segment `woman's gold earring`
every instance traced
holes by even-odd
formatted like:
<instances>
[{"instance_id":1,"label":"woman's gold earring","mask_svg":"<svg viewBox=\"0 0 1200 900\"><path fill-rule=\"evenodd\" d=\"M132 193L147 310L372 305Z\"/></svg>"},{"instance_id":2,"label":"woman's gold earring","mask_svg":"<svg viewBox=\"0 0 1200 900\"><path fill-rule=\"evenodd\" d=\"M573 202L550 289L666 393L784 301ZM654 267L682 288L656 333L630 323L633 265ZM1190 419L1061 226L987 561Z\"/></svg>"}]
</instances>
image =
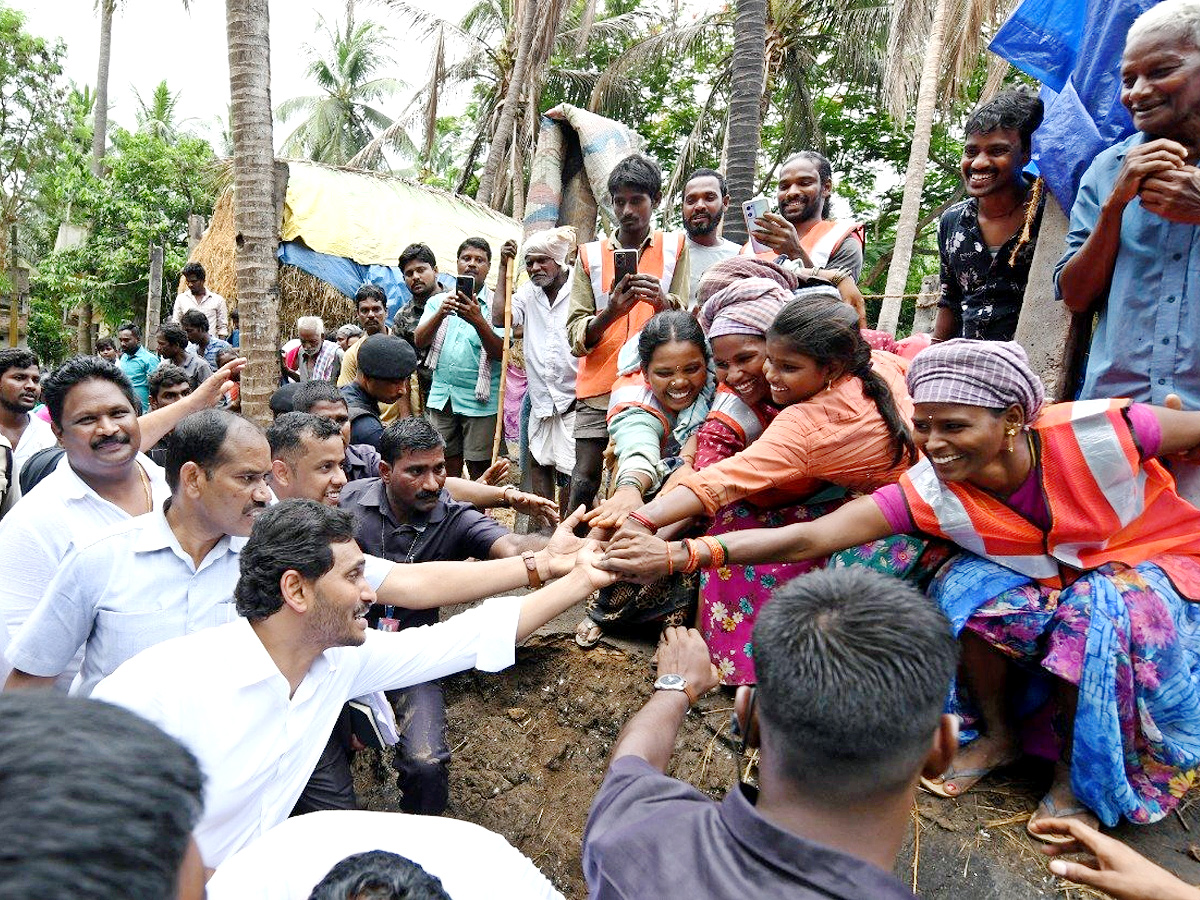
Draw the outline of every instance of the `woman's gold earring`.
<instances>
[{"instance_id":1,"label":"woman's gold earring","mask_svg":"<svg viewBox=\"0 0 1200 900\"><path fill-rule=\"evenodd\" d=\"M1018 431L1018 429L1014 426L1010 426L1006 431L1007 440L1006 443L1007 451L1011 453L1015 452L1015 437Z\"/></svg>"}]
</instances>

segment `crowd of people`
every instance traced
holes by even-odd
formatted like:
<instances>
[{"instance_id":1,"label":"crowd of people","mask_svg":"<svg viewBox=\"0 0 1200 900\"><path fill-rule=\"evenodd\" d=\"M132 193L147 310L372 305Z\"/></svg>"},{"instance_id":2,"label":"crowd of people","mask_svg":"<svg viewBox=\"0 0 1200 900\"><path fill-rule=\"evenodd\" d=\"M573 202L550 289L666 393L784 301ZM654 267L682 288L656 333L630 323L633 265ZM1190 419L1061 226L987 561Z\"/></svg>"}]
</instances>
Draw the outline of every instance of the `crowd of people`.
<instances>
[{"instance_id":1,"label":"crowd of people","mask_svg":"<svg viewBox=\"0 0 1200 900\"><path fill-rule=\"evenodd\" d=\"M966 124L961 171L966 198L941 217L941 295L934 333L899 340L868 328L859 281L864 229L832 215L834 179L828 160L810 149L785 160L775 210L750 219L744 247L721 238L729 197L722 173L698 168L683 182L682 232L654 228L663 180L657 162L635 153L612 168L607 193L616 230L578 246L574 228L553 227L499 247L495 284L505 285L519 260L527 277L509 299L489 286L494 248L481 237L458 247L453 277L422 242L397 260L411 298L402 305L365 283L355 295L356 322L300 317L281 364L266 431L240 415L238 314L205 286L206 271L191 262L170 320L154 326L156 354L134 322L48 373L24 349L0 350L0 894L97 897L558 897L543 875L498 835L441 817L451 799L443 677L470 668L496 672L515 663L515 645L567 610L583 605L574 641L587 650L611 631L642 631L658 640L654 692L613 744L606 778L593 801L581 861L591 896L911 897L892 873L917 788L953 800L1028 753L1054 763L1027 828L1052 857L1086 851L1090 861L1049 863L1053 872L1119 897L1197 898L1199 893L1097 830L1124 821L1155 823L1179 807L1200 767L1200 1L1164 0L1129 28L1120 82L1137 133L1099 155L1085 174L1054 276L1056 294L1070 310L1095 316L1086 374L1065 402L1051 402L1022 347L1014 340L1047 197L1027 173L1042 102L1026 91L1008 91L976 108ZM732 785L722 803L666 775L679 728L698 698L725 690L743 751L757 750L757 786ZM363 748L392 749L402 814L357 812L351 760ZM506 507L530 519L530 533L516 533L487 511ZM439 607L485 601L440 621Z\"/></svg>"}]
</instances>

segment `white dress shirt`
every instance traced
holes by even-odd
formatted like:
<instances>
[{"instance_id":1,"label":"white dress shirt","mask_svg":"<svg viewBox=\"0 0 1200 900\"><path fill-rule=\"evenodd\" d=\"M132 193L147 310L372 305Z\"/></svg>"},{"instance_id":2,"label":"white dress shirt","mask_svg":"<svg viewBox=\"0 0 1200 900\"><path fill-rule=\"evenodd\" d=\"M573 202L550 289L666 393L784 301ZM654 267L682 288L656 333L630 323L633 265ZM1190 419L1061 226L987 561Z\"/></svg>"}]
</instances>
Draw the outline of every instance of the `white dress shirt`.
<instances>
[{"instance_id":1,"label":"white dress shirt","mask_svg":"<svg viewBox=\"0 0 1200 900\"><path fill-rule=\"evenodd\" d=\"M206 885L208 900L307 900L315 886L334 865L350 855L376 850L396 853L410 859L441 880L444 891L454 900L562 900L562 896L532 862L499 835L475 824L450 818L369 811L323 811L287 819L226 860Z\"/></svg>"},{"instance_id":2,"label":"white dress shirt","mask_svg":"<svg viewBox=\"0 0 1200 900\"><path fill-rule=\"evenodd\" d=\"M195 308L204 312L209 322L209 332L212 336L224 339L229 336L227 303L222 296L206 289L205 293L199 300L188 289L177 295L173 308L172 317L176 322L180 322L184 312Z\"/></svg>"},{"instance_id":3,"label":"white dress shirt","mask_svg":"<svg viewBox=\"0 0 1200 900\"><path fill-rule=\"evenodd\" d=\"M143 650L169 639L231 621L237 616L232 600L232 590L238 579L239 551L246 541L244 537L223 536L197 567L180 545L162 510L117 524L70 550L38 605L8 647L7 660L15 668L36 676L59 675L81 646L85 646L84 661L72 693L87 697L97 683L121 664Z\"/></svg>"},{"instance_id":4,"label":"white dress shirt","mask_svg":"<svg viewBox=\"0 0 1200 900\"><path fill-rule=\"evenodd\" d=\"M30 414L28 423L13 453L12 479L3 503L0 507L0 517L15 505L22 495L19 479L19 475L29 458L39 451L56 445L57 441L49 423L36 415Z\"/></svg>"},{"instance_id":5,"label":"white dress shirt","mask_svg":"<svg viewBox=\"0 0 1200 900\"><path fill-rule=\"evenodd\" d=\"M78 477L64 455L55 470L0 521L0 626L6 627L10 638L14 636L35 608L72 544L90 541L100 530L131 518L124 510L101 497ZM148 476L154 508L159 509L170 493L163 470L147 457L138 453L137 460ZM65 691L78 668L72 664L58 682ZM6 678L9 670L7 662L0 658L0 677Z\"/></svg>"},{"instance_id":6,"label":"white dress shirt","mask_svg":"<svg viewBox=\"0 0 1200 900\"><path fill-rule=\"evenodd\" d=\"M513 664L521 597L499 597L441 623L395 632L368 630L363 646L330 648L317 658L291 697L289 684L245 618L159 644L126 662L94 689L92 697L128 707L178 739L195 754L205 775L204 815L194 833L207 867L219 866L228 856L287 818L312 773L344 703L355 696L425 682L473 667L494 672Z\"/></svg>"},{"instance_id":7,"label":"white dress shirt","mask_svg":"<svg viewBox=\"0 0 1200 900\"><path fill-rule=\"evenodd\" d=\"M527 281L514 293L512 300L512 325L524 327L523 347L532 413L539 418L546 418L556 413L564 414L576 398L575 387L580 359L572 355L566 331L566 322L572 279L568 269L568 278L551 304L545 290Z\"/></svg>"}]
</instances>

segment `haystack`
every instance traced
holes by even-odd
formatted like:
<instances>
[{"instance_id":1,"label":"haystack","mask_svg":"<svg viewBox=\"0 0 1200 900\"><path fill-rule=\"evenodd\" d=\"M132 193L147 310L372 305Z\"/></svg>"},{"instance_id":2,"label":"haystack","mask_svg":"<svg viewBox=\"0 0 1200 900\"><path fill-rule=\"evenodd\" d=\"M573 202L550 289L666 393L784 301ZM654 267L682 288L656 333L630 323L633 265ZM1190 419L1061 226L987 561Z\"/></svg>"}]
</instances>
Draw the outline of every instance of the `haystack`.
<instances>
[{"instance_id":1,"label":"haystack","mask_svg":"<svg viewBox=\"0 0 1200 900\"><path fill-rule=\"evenodd\" d=\"M351 299L326 282L294 266L280 265L280 286L281 300L279 314L280 334L289 334L296 319L302 315L319 315L330 328L354 320L354 307ZM231 309L237 308L237 291L234 260L235 250L232 205L232 188L226 188L216 203L210 225L192 253L191 260L199 262L206 269L206 284L210 289L226 298Z\"/></svg>"},{"instance_id":2,"label":"haystack","mask_svg":"<svg viewBox=\"0 0 1200 900\"><path fill-rule=\"evenodd\" d=\"M504 239L521 236L517 222L468 198L392 176L304 162L288 161L287 193L280 230L285 240L298 240L317 253L347 258L362 266L394 266L402 247L414 239L427 242L441 260L452 256L461 238L475 233L488 238L497 250ZM280 335L289 335L298 316L319 314L329 328L354 320L352 299L333 285L296 266L284 264L280 268ZM236 308L235 249L231 186L218 198L209 227L190 256L205 267L208 286Z\"/></svg>"}]
</instances>

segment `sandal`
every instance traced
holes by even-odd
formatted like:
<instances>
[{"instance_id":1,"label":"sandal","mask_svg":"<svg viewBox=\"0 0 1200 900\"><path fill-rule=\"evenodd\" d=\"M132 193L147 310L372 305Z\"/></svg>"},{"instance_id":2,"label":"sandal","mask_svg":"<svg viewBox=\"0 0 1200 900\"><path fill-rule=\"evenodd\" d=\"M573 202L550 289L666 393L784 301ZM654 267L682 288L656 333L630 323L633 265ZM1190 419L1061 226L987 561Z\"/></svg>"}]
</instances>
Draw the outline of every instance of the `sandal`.
<instances>
[{"instance_id":1,"label":"sandal","mask_svg":"<svg viewBox=\"0 0 1200 900\"><path fill-rule=\"evenodd\" d=\"M971 769L956 769L952 767L936 779L921 777L920 782L921 787L933 794L948 799L956 799L961 797L977 784L981 779L996 770L1015 763L1019 757L1015 755L987 767ZM946 790L946 784L952 784L957 788L953 792Z\"/></svg>"},{"instance_id":2,"label":"sandal","mask_svg":"<svg viewBox=\"0 0 1200 900\"><path fill-rule=\"evenodd\" d=\"M1041 819L1050 818L1079 818L1086 824L1097 830L1100 824L1098 818L1090 809L1081 805L1059 808L1052 796L1048 793L1042 799L1028 821L1026 827L1027 833L1035 839L1044 843L1060 845L1072 843L1075 839L1070 835L1045 834L1034 830L1032 826Z\"/></svg>"},{"instance_id":3,"label":"sandal","mask_svg":"<svg viewBox=\"0 0 1200 900\"><path fill-rule=\"evenodd\" d=\"M583 620L576 627L574 638L578 646L583 649L590 649L595 647L601 640L603 636L603 629L589 617L585 616Z\"/></svg>"}]
</instances>

